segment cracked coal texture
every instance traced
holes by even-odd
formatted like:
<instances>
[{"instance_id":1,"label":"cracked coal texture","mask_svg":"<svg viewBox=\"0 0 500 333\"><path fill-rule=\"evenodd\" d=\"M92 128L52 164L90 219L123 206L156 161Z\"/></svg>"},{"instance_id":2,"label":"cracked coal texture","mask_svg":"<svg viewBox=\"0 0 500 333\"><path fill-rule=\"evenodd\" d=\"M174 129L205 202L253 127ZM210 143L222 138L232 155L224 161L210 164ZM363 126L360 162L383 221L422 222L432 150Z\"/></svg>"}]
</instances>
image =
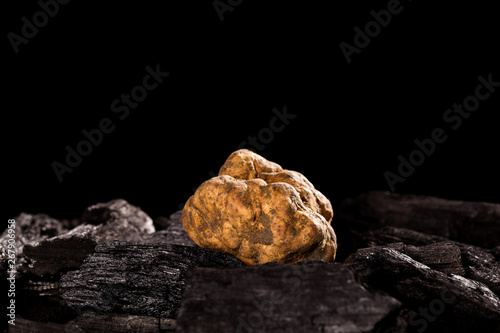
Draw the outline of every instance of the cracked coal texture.
<instances>
[{"instance_id":1,"label":"cracked coal texture","mask_svg":"<svg viewBox=\"0 0 500 333\"><path fill-rule=\"evenodd\" d=\"M34 261L33 267L29 272L41 276L45 274L55 275L62 271L78 268L86 257L92 252L98 243L109 240L135 241L139 242L155 231L152 220L148 215L139 208L122 199L117 199L106 203L101 203L88 207L84 212L82 218L84 223L68 232L47 239L39 238L34 242L25 246L25 255Z\"/></svg>"},{"instance_id":2,"label":"cracked coal texture","mask_svg":"<svg viewBox=\"0 0 500 333\"><path fill-rule=\"evenodd\" d=\"M43 214L34 215L23 213L16 218L17 273L16 284L16 325L11 332L137 332L174 331L185 332L217 332L226 326L229 332L240 331L333 332L411 333L423 330L416 322L421 308L428 308L440 299L443 291L455 301L445 304L445 310L427 323L426 332L499 332L500 246L497 242L499 204L454 201L422 196L370 192L342 203L336 211L335 229L340 241L336 260L345 265L319 262L315 270L310 262L295 264L271 264L247 266L229 254L201 248L192 241L182 227L181 210L167 217L156 218L154 225L145 212L121 199L95 205L86 209L82 218L60 221ZM6 282L8 264L6 254L7 230L1 236L0 278ZM297 192L297 202L308 203L307 193ZM260 164L254 161L247 172L256 172ZM295 234L301 234L301 227L295 226L289 230ZM275 216L280 210L271 206L270 214ZM263 226L273 225L270 219L263 221ZM283 226L278 226L276 233L283 233ZM67 301L60 296L63 290ZM258 241L267 242L264 236Z\"/></svg>"},{"instance_id":3,"label":"cracked coal texture","mask_svg":"<svg viewBox=\"0 0 500 333\"><path fill-rule=\"evenodd\" d=\"M366 241L366 246L388 245L394 242L401 242L405 244L418 246L435 244L444 242L452 244L460 249L461 266L464 268L464 274L460 274L469 279L481 282L488 286L496 295L500 297L500 259L494 255L494 251L485 249L460 242L448 241L442 237L430 235L407 229L390 227L386 227L368 232L364 237ZM450 254L444 254L447 258ZM443 258L437 259L442 260Z\"/></svg>"},{"instance_id":4,"label":"cracked coal texture","mask_svg":"<svg viewBox=\"0 0 500 333\"><path fill-rule=\"evenodd\" d=\"M353 199L344 201L344 207L357 212L359 218L368 218L382 226L386 225L395 227L404 228L444 237L449 239L486 248L491 248L500 245L500 204L480 202L469 202L452 200L416 195L406 195L388 192L373 191L361 195Z\"/></svg>"},{"instance_id":5,"label":"cracked coal texture","mask_svg":"<svg viewBox=\"0 0 500 333\"><path fill-rule=\"evenodd\" d=\"M16 219L15 230L16 240L15 244L17 257L16 264L16 269L20 275L24 274L28 269L28 265L32 263L24 257L24 249L26 245L31 245L68 231L60 221L43 214L38 214L34 215L25 213L21 213ZM7 249L9 237L8 236L8 231L7 227L0 237L0 247L3 249ZM2 261L6 261L7 257L6 253L2 253Z\"/></svg>"},{"instance_id":6,"label":"cracked coal texture","mask_svg":"<svg viewBox=\"0 0 500 333\"><path fill-rule=\"evenodd\" d=\"M453 274L447 274L434 270L402 253L393 248L376 247L372 248L361 249L347 259L345 263L347 267L353 270L362 283L368 287L384 291L396 298L417 312L420 307L428 307L431 302L442 298L442 291L447 294L446 298L453 299L450 303L446 305L444 311L433 324L439 328L448 330L471 331L490 331L494 332L500 329L500 300L485 284Z\"/></svg>"},{"instance_id":7,"label":"cracked coal texture","mask_svg":"<svg viewBox=\"0 0 500 333\"><path fill-rule=\"evenodd\" d=\"M367 291L357 284L351 271L341 265L317 261L311 261L295 264L269 264L242 268L221 270L206 268L198 268L191 271L183 297L182 307L177 322L179 333L218 332L246 332L250 330L272 332L370 332L395 310L399 309L401 303L395 299L382 293Z\"/></svg>"},{"instance_id":8,"label":"cracked coal texture","mask_svg":"<svg viewBox=\"0 0 500 333\"><path fill-rule=\"evenodd\" d=\"M228 254L208 249L196 247L168 244L147 244L113 241L100 244L95 248L95 252L89 256L78 270L68 272L61 279L62 296L70 307L83 310L88 309L100 313L112 313L175 318L180 307L182 291L185 284L185 276L188 269L196 267L237 267L243 265L239 260Z\"/></svg>"}]
</instances>

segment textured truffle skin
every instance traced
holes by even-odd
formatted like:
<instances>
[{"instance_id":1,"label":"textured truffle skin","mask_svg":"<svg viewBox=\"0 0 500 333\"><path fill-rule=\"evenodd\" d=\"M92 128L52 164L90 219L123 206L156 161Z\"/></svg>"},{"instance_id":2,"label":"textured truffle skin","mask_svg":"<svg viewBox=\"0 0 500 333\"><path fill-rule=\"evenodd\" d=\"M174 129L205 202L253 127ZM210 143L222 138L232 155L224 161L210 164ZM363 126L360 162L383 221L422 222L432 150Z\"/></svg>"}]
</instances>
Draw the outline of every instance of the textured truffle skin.
<instances>
[{"instance_id":1,"label":"textured truffle skin","mask_svg":"<svg viewBox=\"0 0 500 333\"><path fill-rule=\"evenodd\" d=\"M273 162L267 160L261 156L247 149L241 149L231 154L219 171L219 175L228 175L238 179L250 179L259 178L269 183L283 182L292 185L298 192L304 204L311 209L323 215L328 222L331 222L333 215L333 210L330 201L321 193L315 189L305 176L298 172L289 170L285 170L279 165Z\"/></svg>"},{"instance_id":2,"label":"textured truffle skin","mask_svg":"<svg viewBox=\"0 0 500 333\"><path fill-rule=\"evenodd\" d=\"M277 164L266 160L262 157L248 150L242 149L233 153L221 168L218 176L204 182L188 200L183 210L182 219L183 226L190 238L199 246L227 252L242 260L247 265L262 264L275 261L289 263L313 259L320 259L333 262L336 252L336 236L330 224L333 213L330 202L300 173L283 169Z\"/></svg>"}]
</instances>

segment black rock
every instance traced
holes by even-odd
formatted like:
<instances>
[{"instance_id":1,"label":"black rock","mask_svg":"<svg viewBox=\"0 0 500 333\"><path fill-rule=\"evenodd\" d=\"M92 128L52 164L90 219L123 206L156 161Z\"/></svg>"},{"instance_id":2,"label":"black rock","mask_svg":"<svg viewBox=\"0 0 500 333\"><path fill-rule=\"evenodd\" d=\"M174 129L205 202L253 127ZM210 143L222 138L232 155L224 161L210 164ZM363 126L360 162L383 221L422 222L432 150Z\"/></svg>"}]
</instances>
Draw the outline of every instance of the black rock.
<instances>
[{"instance_id":1,"label":"black rock","mask_svg":"<svg viewBox=\"0 0 500 333\"><path fill-rule=\"evenodd\" d=\"M365 286L385 291L399 300L418 314L409 320L409 325L422 330L432 327L432 331L460 332L494 332L500 330L500 299L484 284L453 274L446 274L433 270L392 248L373 247L359 250L348 258L345 263L347 267L351 268Z\"/></svg>"},{"instance_id":2,"label":"black rock","mask_svg":"<svg viewBox=\"0 0 500 333\"><path fill-rule=\"evenodd\" d=\"M64 234L49 239L26 245L24 254L35 262L29 272L41 276L46 274L56 275L60 272L78 268L86 257L92 252L97 244L109 240L133 241L138 242L143 241L146 236L154 232L154 228L151 219L145 212L121 199L94 205L85 210L82 219L85 223Z\"/></svg>"},{"instance_id":3,"label":"black rock","mask_svg":"<svg viewBox=\"0 0 500 333\"><path fill-rule=\"evenodd\" d=\"M500 259L494 255L494 251L492 251L460 242L453 242L454 245L460 249L462 265L465 271L464 277L473 280L481 282L488 286L497 296L500 296ZM446 240L445 238L426 234L402 228L384 227L385 228L367 232L363 237L366 242L366 246L386 245L395 242L402 242L408 245L426 245L435 244ZM413 258L432 267L431 263L420 261L419 258L409 256Z\"/></svg>"},{"instance_id":4,"label":"black rock","mask_svg":"<svg viewBox=\"0 0 500 333\"><path fill-rule=\"evenodd\" d=\"M63 324L75 317L76 312L68 306L60 296L59 281L49 281L45 279L40 280L28 278L24 278L15 282L18 286L16 289L16 314L30 321L45 322L50 322L59 324Z\"/></svg>"},{"instance_id":5,"label":"black rock","mask_svg":"<svg viewBox=\"0 0 500 333\"><path fill-rule=\"evenodd\" d=\"M470 202L447 200L434 197L415 195L405 195L388 192L372 191L361 195L355 198L344 201L341 210L351 213L356 219L365 220L374 227L390 226L411 229L429 234L445 237L445 238L486 248L492 248L500 245L500 204L480 202Z\"/></svg>"},{"instance_id":6,"label":"black rock","mask_svg":"<svg viewBox=\"0 0 500 333\"><path fill-rule=\"evenodd\" d=\"M49 322L44 322L29 320L16 315L15 325L10 325L8 332L11 333L24 333L28 332L41 333L84 333L83 331L77 328L75 329L64 324L61 324Z\"/></svg>"},{"instance_id":7,"label":"black rock","mask_svg":"<svg viewBox=\"0 0 500 333\"><path fill-rule=\"evenodd\" d=\"M111 313L161 317L162 318L176 318L180 307L182 290L184 290L185 276L188 269L196 267L238 267L243 266L242 262L229 254L207 249L196 247L168 244L147 244L113 241L99 244L95 247L95 252L88 257L78 270L69 272L61 278L62 297L66 300L68 305L81 312Z\"/></svg>"},{"instance_id":8,"label":"black rock","mask_svg":"<svg viewBox=\"0 0 500 333\"><path fill-rule=\"evenodd\" d=\"M500 331L500 272L499 205L445 200L436 198L380 192L370 192L344 202L333 221L339 244L337 262L346 260L345 265L317 262L247 266L231 255L198 247L187 235L182 226L180 210L166 218L157 218L154 222L141 210L120 199L88 207L80 219L58 221L42 214L37 215L21 214L16 220L17 275L16 280L16 325L11 331L78 332L174 331L178 314L178 332L259 332L263 330L275 332L369 332L376 333L425 332ZM0 257L0 277L6 282L7 262L5 252ZM0 238L3 251L8 239L6 230ZM355 279L349 269L357 272Z\"/></svg>"},{"instance_id":9,"label":"black rock","mask_svg":"<svg viewBox=\"0 0 500 333\"><path fill-rule=\"evenodd\" d=\"M16 266L19 278L28 268L29 263L24 256L24 249L26 245L34 244L63 233L67 232L60 221L43 214L31 215L32 214L21 213L15 220L15 236ZM7 260L9 235L7 227L0 237L0 250L1 261Z\"/></svg>"},{"instance_id":10,"label":"black rock","mask_svg":"<svg viewBox=\"0 0 500 333\"><path fill-rule=\"evenodd\" d=\"M137 233L141 235L155 232L155 230L152 219L138 207L132 205L122 199L116 199L109 202L96 204L85 209L82 216L82 220L89 224L102 225L105 232L107 237L111 235L114 228L117 235L121 233L125 234L130 234L132 230L137 230ZM119 236L123 238L124 234ZM131 238L129 241L133 241Z\"/></svg>"},{"instance_id":11,"label":"black rock","mask_svg":"<svg viewBox=\"0 0 500 333\"><path fill-rule=\"evenodd\" d=\"M139 316L119 314L98 314L93 312L89 312L83 314L65 325L66 333L70 332L73 333L81 332L92 333L100 333L104 332L111 333L134 332L149 333L156 333L161 332L166 333L171 332L175 332L176 325L175 320L159 318L148 316Z\"/></svg>"},{"instance_id":12,"label":"black rock","mask_svg":"<svg viewBox=\"0 0 500 333\"><path fill-rule=\"evenodd\" d=\"M448 274L465 275L464 266L463 268L460 248L451 241L434 243L430 245L422 246L405 245L404 243L398 243L388 244L387 246L395 249L399 252L407 255L413 259L435 270Z\"/></svg>"},{"instance_id":13,"label":"black rock","mask_svg":"<svg viewBox=\"0 0 500 333\"><path fill-rule=\"evenodd\" d=\"M86 209L81 220L85 223L69 231L60 227L58 221L42 215L31 218L28 223L27 219L21 220L20 226L28 225L24 234L21 229L20 236L30 240L22 249L22 253L18 257L18 261L23 263L21 274L17 274L17 312L27 320L38 321L48 321L56 323L65 323L77 314L74 309L69 308L64 300L60 297L59 282L60 276L67 271L77 269L88 255L93 252L96 245L106 240L117 240L140 241L152 231L152 222L147 214L123 200L114 200L108 203L98 204ZM47 223L48 227L44 229L42 223Z\"/></svg>"},{"instance_id":14,"label":"black rock","mask_svg":"<svg viewBox=\"0 0 500 333\"><path fill-rule=\"evenodd\" d=\"M362 235L364 247L384 245L401 242L407 245L421 246L434 244L439 242L448 241L446 237L432 235L404 228L399 228L387 226L382 228L368 231ZM454 243L458 244L460 243L456 242Z\"/></svg>"},{"instance_id":15,"label":"black rock","mask_svg":"<svg viewBox=\"0 0 500 333\"><path fill-rule=\"evenodd\" d=\"M34 244L25 246L25 255L35 262L29 270L30 273L40 276L47 274L51 276L56 276L61 272L80 267L83 261L94 249L97 244L96 235L98 231L95 226L87 225L83 225L74 229L69 233L42 241Z\"/></svg>"},{"instance_id":16,"label":"black rock","mask_svg":"<svg viewBox=\"0 0 500 333\"><path fill-rule=\"evenodd\" d=\"M152 234L148 235L144 237L144 241L150 243L160 243L175 244L189 246L198 246L189 237L185 231L182 225L181 218L182 214L182 210L180 210L170 215L170 216L166 225L165 229Z\"/></svg>"},{"instance_id":17,"label":"black rock","mask_svg":"<svg viewBox=\"0 0 500 333\"><path fill-rule=\"evenodd\" d=\"M292 264L270 264L233 269L223 269L198 268L191 271L184 291L182 306L177 322L177 332L183 333L206 332L372 332L377 325L386 324L384 319L391 317L393 312L397 312L400 306L400 302L384 294L367 291L357 284L351 271L339 264L326 263L319 261L311 261L306 263Z\"/></svg>"}]
</instances>

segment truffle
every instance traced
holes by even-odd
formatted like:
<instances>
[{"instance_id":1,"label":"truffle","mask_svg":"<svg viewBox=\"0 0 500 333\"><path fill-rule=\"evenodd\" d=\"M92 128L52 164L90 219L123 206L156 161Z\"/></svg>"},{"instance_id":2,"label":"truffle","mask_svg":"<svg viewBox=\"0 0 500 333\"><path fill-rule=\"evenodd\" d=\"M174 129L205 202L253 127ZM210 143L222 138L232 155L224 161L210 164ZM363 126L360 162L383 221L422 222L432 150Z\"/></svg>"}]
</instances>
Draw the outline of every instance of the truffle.
<instances>
[{"instance_id":1,"label":"truffle","mask_svg":"<svg viewBox=\"0 0 500 333\"><path fill-rule=\"evenodd\" d=\"M314 187L303 175L295 171L285 170L278 165L265 159L257 154L245 149L241 149L231 154L221 168L218 176L204 182L189 199L183 209L182 224L190 238L199 246L230 253L248 265L261 264L274 261L286 263L291 263L313 259L320 259L333 262L336 252L336 237L330 222L333 216L333 211L329 200L318 191Z\"/></svg>"}]
</instances>

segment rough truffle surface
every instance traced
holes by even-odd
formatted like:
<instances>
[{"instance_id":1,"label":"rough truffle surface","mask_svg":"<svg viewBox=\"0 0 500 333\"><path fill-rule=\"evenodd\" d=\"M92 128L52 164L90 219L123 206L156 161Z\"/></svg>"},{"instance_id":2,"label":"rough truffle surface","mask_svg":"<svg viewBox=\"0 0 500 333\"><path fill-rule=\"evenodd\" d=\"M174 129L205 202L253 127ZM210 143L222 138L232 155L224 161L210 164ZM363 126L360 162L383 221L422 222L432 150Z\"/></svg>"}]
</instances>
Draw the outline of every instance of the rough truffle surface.
<instances>
[{"instance_id":1,"label":"rough truffle surface","mask_svg":"<svg viewBox=\"0 0 500 333\"><path fill-rule=\"evenodd\" d=\"M188 200L183 210L182 219L183 226L190 238L199 246L227 252L242 260L246 264L262 264L275 261L289 263L313 259L320 259L333 262L336 252L336 236L330 224L333 214L330 202L300 173L283 169L278 164L271 162L248 150L243 149L232 153L221 168L218 176L204 182Z\"/></svg>"}]
</instances>

